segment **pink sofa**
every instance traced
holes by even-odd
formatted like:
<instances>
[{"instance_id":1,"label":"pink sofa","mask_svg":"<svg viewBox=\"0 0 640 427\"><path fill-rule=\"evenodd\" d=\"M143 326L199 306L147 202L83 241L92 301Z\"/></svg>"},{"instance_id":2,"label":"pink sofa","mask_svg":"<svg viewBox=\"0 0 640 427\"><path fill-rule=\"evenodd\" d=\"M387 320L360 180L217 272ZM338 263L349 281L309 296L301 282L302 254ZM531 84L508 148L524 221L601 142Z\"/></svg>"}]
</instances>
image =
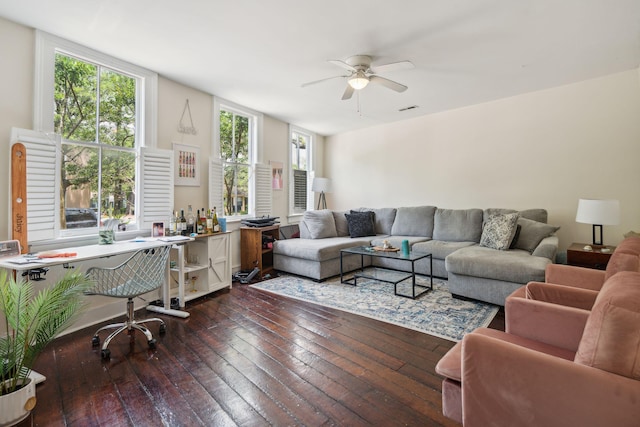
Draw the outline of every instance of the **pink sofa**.
<instances>
[{"instance_id":1,"label":"pink sofa","mask_svg":"<svg viewBox=\"0 0 640 427\"><path fill-rule=\"evenodd\" d=\"M556 306L563 316L552 316L552 320L519 325L512 329L511 319L507 318L507 332L481 328L467 335L440 360L435 370L445 378L442 385L443 414L467 426L640 426L640 272L620 272L604 282L590 310L560 305Z\"/></svg>"}]
</instances>

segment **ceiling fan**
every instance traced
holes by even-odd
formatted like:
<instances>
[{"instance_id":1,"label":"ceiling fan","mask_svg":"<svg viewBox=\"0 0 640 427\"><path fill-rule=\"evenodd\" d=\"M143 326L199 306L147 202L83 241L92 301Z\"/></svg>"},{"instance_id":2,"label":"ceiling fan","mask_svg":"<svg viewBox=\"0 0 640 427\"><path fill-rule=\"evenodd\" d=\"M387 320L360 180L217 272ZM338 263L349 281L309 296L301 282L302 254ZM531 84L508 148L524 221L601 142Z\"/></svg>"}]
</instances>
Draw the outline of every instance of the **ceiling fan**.
<instances>
[{"instance_id":1,"label":"ceiling fan","mask_svg":"<svg viewBox=\"0 0 640 427\"><path fill-rule=\"evenodd\" d=\"M348 83L341 100L346 100L350 99L355 91L363 89L370 83L378 84L398 92L402 92L406 90L407 86L377 75L379 73L414 68L414 65L408 60L378 65L372 65L372 60L371 56L365 55L356 55L348 58L344 61L340 60L329 60L329 62L351 72L346 75L336 76L306 83L301 86L305 87L337 78L346 78Z\"/></svg>"}]
</instances>

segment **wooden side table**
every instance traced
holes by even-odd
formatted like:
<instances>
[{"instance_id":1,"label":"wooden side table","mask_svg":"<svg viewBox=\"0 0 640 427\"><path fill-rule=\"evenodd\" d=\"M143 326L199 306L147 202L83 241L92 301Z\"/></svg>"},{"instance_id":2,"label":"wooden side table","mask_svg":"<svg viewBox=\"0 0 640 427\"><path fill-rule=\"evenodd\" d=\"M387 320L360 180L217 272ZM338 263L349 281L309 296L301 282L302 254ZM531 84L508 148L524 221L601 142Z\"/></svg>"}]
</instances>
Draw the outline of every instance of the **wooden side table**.
<instances>
[{"instance_id":1,"label":"wooden side table","mask_svg":"<svg viewBox=\"0 0 640 427\"><path fill-rule=\"evenodd\" d=\"M614 246L605 246L591 245L584 243L574 243L567 249L567 263L570 265L596 269L605 270L610 258L616 247ZM593 250L586 250L584 246L591 246Z\"/></svg>"},{"instance_id":2,"label":"wooden side table","mask_svg":"<svg viewBox=\"0 0 640 427\"><path fill-rule=\"evenodd\" d=\"M270 273L273 269L273 249L272 244L265 243L265 241L271 241L279 239L279 224L263 227L240 227L241 237L241 270L251 270L255 267L260 268L260 277Z\"/></svg>"}]
</instances>

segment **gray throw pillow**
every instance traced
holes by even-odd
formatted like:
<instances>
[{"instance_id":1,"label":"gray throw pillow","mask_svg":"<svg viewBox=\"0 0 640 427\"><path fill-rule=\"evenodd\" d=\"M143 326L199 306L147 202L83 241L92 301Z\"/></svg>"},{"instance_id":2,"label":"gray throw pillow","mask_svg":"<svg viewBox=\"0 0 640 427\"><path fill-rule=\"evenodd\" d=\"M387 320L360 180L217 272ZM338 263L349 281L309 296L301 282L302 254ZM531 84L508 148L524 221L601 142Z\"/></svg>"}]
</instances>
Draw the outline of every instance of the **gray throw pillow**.
<instances>
[{"instance_id":1,"label":"gray throw pillow","mask_svg":"<svg viewBox=\"0 0 640 427\"><path fill-rule=\"evenodd\" d=\"M370 236L375 236L375 230L374 213L369 211L367 212L359 212L351 211L351 214L344 214L347 220L350 238Z\"/></svg>"},{"instance_id":2,"label":"gray throw pillow","mask_svg":"<svg viewBox=\"0 0 640 427\"><path fill-rule=\"evenodd\" d=\"M337 235L339 237L344 237L349 236L349 230L347 221L345 215L346 211L332 211L333 216L334 218Z\"/></svg>"},{"instance_id":3,"label":"gray throw pillow","mask_svg":"<svg viewBox=\"0 0 640 427\"><path fill-rule=\"evenodd\" d=\"M512 213L510 214L501 214L490 216L484 224L479 246L482 246L499 250L508 250L516 232L519 215L518 213Z\"/></svg>"},{"instance_id":4,"label":"gray throw pillow","mask_svg":"<svg viewBox=\"0 0 640 427\"><path fill-rule=\"evenodd\" d=\"M555 233L560 227L554 226L520 217L517 222L521 227L520 234L514 248L526 250L532 253L543 239Z\"/></svg>"},{"instance_id":5,"label":"gray throw pillow","mask_svg":"<svg viewBox=\"0 0 640 427\"><path fill-rule=\"evenodd\" d=\"M303 218L306 225L308 227L310 239L320 239L324 238L337 237L337 235L334 218L332 212L326 209L324 210L310 211L306 211Z\"/></svg>"}]
</instances>

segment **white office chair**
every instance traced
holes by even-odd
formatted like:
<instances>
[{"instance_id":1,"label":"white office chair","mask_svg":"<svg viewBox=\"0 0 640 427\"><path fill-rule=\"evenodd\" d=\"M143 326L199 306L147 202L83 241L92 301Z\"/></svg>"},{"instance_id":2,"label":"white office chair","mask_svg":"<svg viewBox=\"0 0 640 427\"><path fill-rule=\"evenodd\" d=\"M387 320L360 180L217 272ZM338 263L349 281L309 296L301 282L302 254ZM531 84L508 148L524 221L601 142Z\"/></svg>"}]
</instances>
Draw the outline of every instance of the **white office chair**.
<instances>
[{"instance_id":1,"label":"white office chair","mask_svg":"<svg viewBox=\"0 0 640 427\"><path fill-rule=\"evenodd\" d=\"M98 346L100 342L99 333L104 330L115 329L105 340L102 346L101 355L104 360L110 358L110 351L107 347L114 337L125 330L131 335L136 329L145 334L149 347L154 349L156 342L148 328L141 324L151 322L160 322L159 331L162 335L166 330L166 324L160 318L150 318L142 320L135 320L133 298L161 287L166 279L166 267L170 246L157 247L159 248L143 249L138 251L120 265L110 268L94 267L87 270L87 276L95 281L95 286L84 293L88 295L100 295L119 298L127 298L127 318L125 322L107 325L97 330L92 339L93 346Z\"/></svg>"}]
</instances>

